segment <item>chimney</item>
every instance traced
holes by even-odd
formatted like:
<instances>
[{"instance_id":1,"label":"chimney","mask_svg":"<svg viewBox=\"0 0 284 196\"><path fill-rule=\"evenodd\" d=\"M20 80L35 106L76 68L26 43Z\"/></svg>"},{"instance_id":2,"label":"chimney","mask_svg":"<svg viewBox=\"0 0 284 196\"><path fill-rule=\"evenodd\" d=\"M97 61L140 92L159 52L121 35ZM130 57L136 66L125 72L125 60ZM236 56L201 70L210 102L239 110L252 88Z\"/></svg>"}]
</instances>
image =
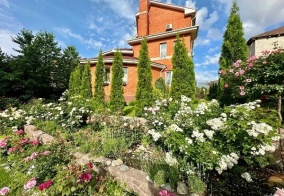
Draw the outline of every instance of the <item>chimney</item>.
<instances>
[{"instance_id":1,"label":"chimney","mask_svg":"<svg viewBox=\"0 0 284 196\"><path fill-rule=\"evenodd\" d=\"M139 11L137 18L138 23L137 24L138 36L145 36L149 35L149 10L150 0L139 0L140 4Z\"/></svg>"}]
</instances>

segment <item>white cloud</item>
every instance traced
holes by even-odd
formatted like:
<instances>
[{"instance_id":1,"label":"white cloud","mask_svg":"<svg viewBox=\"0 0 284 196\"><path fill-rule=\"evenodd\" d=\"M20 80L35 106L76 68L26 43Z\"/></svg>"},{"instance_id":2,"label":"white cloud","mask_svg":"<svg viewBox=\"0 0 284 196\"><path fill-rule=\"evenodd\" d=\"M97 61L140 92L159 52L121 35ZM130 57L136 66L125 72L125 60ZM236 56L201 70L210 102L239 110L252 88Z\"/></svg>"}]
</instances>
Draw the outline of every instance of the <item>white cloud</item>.
<instances>
[{"instance_id":1,"label":"white cloud","mask_svg":"<svg viewBox=\"0 0 284 196\"><path fill-rule=\"evenodd\" d=\"M207 71L201 70L199 71L195 71L195 77L197 81L197 83L207 83L211 81L217 80L218 79L218 75L217 71L213 70L215 71Z\"/></svg>"},{"instance_id":2,"label":"white cloud","mask_svg":"<svg viewBox=\"0 0 284 196\"><path fill-rule=\"evenodd\" d=\"M211 65L215 65L218 64L220 56L220 53L216 54L212 56L206 55L205 57L205 61L203 63L197 64L196 63L196 67L203 66Z\"/></svg>"},{"instance_id":3,"label":"white cloud","mask_svg":"<svg viewBox=\"0 0 284 196\"><path fill-rule=\"evenodd\" d=\"M192 9L196 9L196 2L191 0L186 0L185 5L185 7L192 8Z\"/></svg>"},{"instance_id":4,"label":"white cloud","mask_svg":"<svg viewBox=\"0 0 284 196\"><path fill-rule=\"evenodd\" d=\"M222 33L219 29L215 28L210 28L207 32L206 38L207 37L208 39L215 40L222 40L223 36L223 31Z\"/></svg>"},{"instance_id":5,"label":"white cloud","mask_svg":"<svg viewBox=\"0 0 284 196\"><path fill-rule=\"evenodd\" d=\"M94 48L101 47L103 46L102 42L98 41L95 40L91 38L87 39L80 35L72 32L70 29L66 28L55 28L55 30L59 33L60 33L64 36L68 36L76 39L83 44L84 44L88 47L86 48Z\"/></svg>"},{"instance_id":6,"label":"white cloud","mask_svg":"<svg viewBox=\"0 0 284 196\"><path fill-rule=\"evenodd\" d=\"M253 1L241 0L237 0L237 4L240 10L239 9L240 16L243 24L245 36L246 39L252 38L251 37L267 31L267 28L273 26L278 26L284 23L284 10L283 1L279 0L261 0ZM217 7L219 11L225 11L226 15L229 16L232 5L232 0L213 0L214 3L213 6Z\"/></svg>"},{"instance_id":7,"label":"white cloud","mask_svg":"<svg viewBox=\"0 0 284 196\"><path fill-rule=\"evenodd\" d=\"M122 0L124 1L114 0L89 0L92 2L101 4L104 3L113 11L118 15L122 17L130 20L134 20L135 19L135 15L137 10L137 6L133 6L135 5L134 3L136 2L132 1L128 1Z\"/></svg>"},{"instance_id":8,"label":"white cloud","mask_svg":"<svg viewBox=\"0 0 284 196\"><path fill-rule=\"evenodd\" d=\"M208 45L212 42L209 41L211 40L203 37L197 37L197 38L194 43L195 47L200 46Z\"/></svg>"},{"instance_id":9,"label":"white cloud","mask_svg":"<svg viewBox=\"0 0 284 196\"><path fill-rule=\"evenodd\" d=\"M14 48L18 48L18 45L12 41L12 37L14 37L17 35L12 32L8 30L1 30L0 28L0 47L3 52L8 54L9 55L15 55L18 53L12 49Z\"/></svg>"},{"instance_id":10,"label":"white cloud","mask_svg":"<svg viewBox=\"0 0 284 196\"><path fill-rule=\"evenodd\" d=\"M124 35L122 39L119 40L118 47L123 48L129 48L129 46L127 42L128 39L129 41L132 37L132 35L128 33Z\"/></svg>"},{"instance_id":11,"label":"white cloud","mask_svg":"<svg viewBox=\"0 0 284 196\"><path fill-rule=\"evenodd\" d=\"M165 2L171 4L173 2L170 0L168 0Z\"/></svg>"},{"instance_id":12,"label":"white cloud","mask_svg":"<svg viewBox=\"0 0 284 196\"><path fill-rule=\"evenodd\" d=\"M211 48L207 51L210 53L214 52L220 48L216 46L216 47Z\"/></svg>"},{"instance_id":13,"label":"white cloud","mask_svg":"<svg viewBox=\"0 0 284 196\"><path fill-rule=\"evenodd\" d=\"M218 21L219 17L217 11L214 11L208 15L208 9L206 7L202 7L201 9L197 11L196 18L196 22L199 26L201 30L207 30L211 28L214 23Z\"/></svg>"}]
</instances>

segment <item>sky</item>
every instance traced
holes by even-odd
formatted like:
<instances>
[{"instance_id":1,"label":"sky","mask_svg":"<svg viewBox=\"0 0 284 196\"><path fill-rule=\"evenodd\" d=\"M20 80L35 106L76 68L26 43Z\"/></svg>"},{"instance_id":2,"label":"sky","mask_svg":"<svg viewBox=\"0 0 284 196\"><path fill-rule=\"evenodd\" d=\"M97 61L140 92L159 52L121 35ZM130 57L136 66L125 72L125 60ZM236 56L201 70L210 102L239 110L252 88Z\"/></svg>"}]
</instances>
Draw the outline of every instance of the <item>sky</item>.
<instances>
[{"instance_id":1,"label":"sky","mask_svg":"<svg viewBox=\"0 0 284 196\"><path fill-rule=\"evenodd\" d=\"M18 48L12 41L12 37L14 37L24 28L30 30L35 34L41 31L46 31L53 34L60 47L65 48L70 45L75 46L82 58L87 58L96 57L100 49L104 51L117 48L131 48L126 42L134 36L134 32L133 28L135 20L135 16L139 8L139 0L0 0L0 47L2 51L10 55L17 55L13 48ZM218 63L221 51L222 42L233 0L159 0L162 2L189 7L197 10L196 18L199 29L198 36L195 41L193 62L194 60L197 84L199 85L218 79ZM284 25L284 0L237 0L240 15L243 25L246 40L256 35Z\"/></svg>"}]
</instances>

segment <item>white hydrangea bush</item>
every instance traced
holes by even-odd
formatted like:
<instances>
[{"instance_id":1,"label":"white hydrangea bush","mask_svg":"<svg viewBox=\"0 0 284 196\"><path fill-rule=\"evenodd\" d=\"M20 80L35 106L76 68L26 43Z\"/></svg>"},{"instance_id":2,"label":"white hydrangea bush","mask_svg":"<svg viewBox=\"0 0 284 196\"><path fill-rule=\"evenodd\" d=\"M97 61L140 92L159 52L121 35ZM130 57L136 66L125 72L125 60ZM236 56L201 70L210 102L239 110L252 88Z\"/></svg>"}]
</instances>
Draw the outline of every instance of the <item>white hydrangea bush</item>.
<instances>
[{"instance_id":1,"label":"white hydrangea bush","mask_svg":"<svg viewBox=\"0 0 284 196\"><path fill-rule=\"evenodd\" d=\"M252 166L256 164L264 165L264 154L275 151L274 141L279 139L274 122L276 117L276 113L270 113L268 118L261 106L259 100L249 103L221 108L216 100L195 104L191 102L191 99L182 96L180 101L176 101L171 99L168 100L156 101L157 105L150 108L145 108L145 115L149 122L149 137L152 138L153 143L166 151L176 158L180 162L188 162L197 165L201 165L204 171L215 170L220 174L225 171L239 164L239 160L245 161L247 164Z\"/></svg>"}]
</instances>

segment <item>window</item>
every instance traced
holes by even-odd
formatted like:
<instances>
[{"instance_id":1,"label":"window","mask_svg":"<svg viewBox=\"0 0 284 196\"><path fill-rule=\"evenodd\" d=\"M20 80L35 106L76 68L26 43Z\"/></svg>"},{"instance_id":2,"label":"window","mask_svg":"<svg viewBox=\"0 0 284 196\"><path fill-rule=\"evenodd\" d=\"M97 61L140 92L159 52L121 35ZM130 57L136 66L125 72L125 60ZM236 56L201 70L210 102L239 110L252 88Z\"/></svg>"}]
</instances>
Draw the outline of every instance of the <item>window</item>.
<instances>
[{"instance_id":1,"label":"window","mask_svg":"<svg viewBox=\"0 0 284 196\"><path fill-rule=\"evenodd\" d=\"M167 43L161 43L160 46L160 57L163 58L167 56Z\"/></svg>"},{"instance_id":2,"label":"window","mask_svg":"<svg viewBox=\"0 0 284 196\"><path fill-rule=\"evenodd\" d=\"M110 67L105 67L105 74L104 78L105 82L104 80L105 84L109 84L110 82Z\"/></svg>"},{"instance_id":3,"label":"window","mask_svg":"<svg viewBox=\"0 0 284 196\"><path fill-rule=\"evenodd\" d=\"M125 67L122 69L124 70L123 83L125 86L127 84L128 78L128 69L129 68Z\"/></svg>"},{"instance_id":4,"label":"window","mask_svg":"<svg viewBox=\"0 0 284 196\"><path fill-rule=\"evenodd\" d=\"M172 78L172 71L166 71L165 74L165 83L167 86L171 86Z\"/></svg>"}]
</instances>

